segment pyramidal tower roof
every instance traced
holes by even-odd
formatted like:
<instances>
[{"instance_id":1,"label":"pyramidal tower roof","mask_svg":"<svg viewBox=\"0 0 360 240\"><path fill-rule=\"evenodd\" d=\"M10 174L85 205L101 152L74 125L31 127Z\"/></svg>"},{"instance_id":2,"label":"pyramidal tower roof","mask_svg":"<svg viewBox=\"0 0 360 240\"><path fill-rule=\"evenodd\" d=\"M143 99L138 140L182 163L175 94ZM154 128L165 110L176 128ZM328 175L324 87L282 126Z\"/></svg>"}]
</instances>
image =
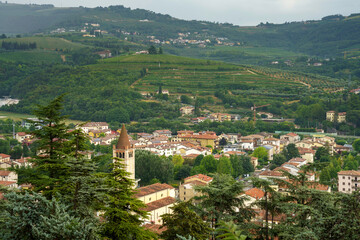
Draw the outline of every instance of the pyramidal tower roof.
<instances>
[{"instance_id":1,"label":"pyramidal tower roof","mask_svg":"<svg viewBox=\"0 0 360 240\"><path fill-rule=\"evenodd\" d=\"M122 126L120 137L119 136L118 142L116 146L117 149L126 149L130 148L131 145L128 137L127 131L124 124Z\"/></svg>"}]
</instances>

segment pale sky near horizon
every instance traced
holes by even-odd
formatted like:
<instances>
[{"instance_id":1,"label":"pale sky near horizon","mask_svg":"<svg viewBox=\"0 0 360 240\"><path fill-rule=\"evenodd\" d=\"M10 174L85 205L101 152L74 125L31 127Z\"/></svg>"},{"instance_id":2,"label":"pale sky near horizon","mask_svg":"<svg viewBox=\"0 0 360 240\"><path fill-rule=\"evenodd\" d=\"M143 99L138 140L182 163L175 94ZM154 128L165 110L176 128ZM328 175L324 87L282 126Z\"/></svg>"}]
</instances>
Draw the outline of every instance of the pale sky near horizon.
<instances>
[{"instance_id":1,"label":"pale sky near horizon","mask_svg":"<svg viewBox=\"0 0 360 240\"><path fill-rule=\"evenodd\" d=\"M259 24L260 22L281 23L288 21L317 20L325 16L336 14L349 15L352 13L360 13L360 0L221 0L143 0L69 0L8 0L8 3L18 3L27 4L31 3L44 4L52 4L58 7L76 7L80 6L89 7L120 5L134 9L139 8L153 11L159 13L168 14L174 17L187 20L204 20L214 22L227 22L242 26L253 26Z\"/></svg>"}]
</instances>

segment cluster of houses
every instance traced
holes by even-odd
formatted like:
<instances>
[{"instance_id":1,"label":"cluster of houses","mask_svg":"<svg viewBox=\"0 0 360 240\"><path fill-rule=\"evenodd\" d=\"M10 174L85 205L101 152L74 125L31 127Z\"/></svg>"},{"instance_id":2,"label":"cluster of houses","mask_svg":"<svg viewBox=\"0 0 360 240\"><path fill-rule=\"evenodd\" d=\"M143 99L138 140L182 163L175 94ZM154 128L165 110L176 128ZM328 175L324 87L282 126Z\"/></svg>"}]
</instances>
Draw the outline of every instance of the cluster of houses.
<instances>
[{"instance_id":1,"label":"cluster of houses","mask_svg":"<svg viewBox=\"0 0 360 240\"><path fill-rule=\"evenodd\" d=\"M4 98L0 98L0 107L5 106L7 106L11 105L18 104L20 100L18 99L12 99L11 97L5 96Z\"/></svg>"},{"instance_id":2,"label":"cluster of houses","mask_svg":"<svg viewBox=\"0 0 360 240\"><path fill-rule=\"evenodd\" d=\"M100 29L100 24L96 23L85 23L82 29L80 29L80 32L83 33L83 37L92 37L94 38L98 36L103 34L107 34L108 32Z\"/></svg>"},{"instance_id":3,"label":"cluster of houses","mask_svg":"<svg viewBox=\"0 0 360 240\"><path fill-rule=\"evenodd\" d=\"M219 113L209 113L207 116L203 117L201 117L191 118L191 122L196 124L204 121L208 119L213 122L214 121L218 122L229 121L239 121L241 117L237 114ZM180 108L180 112L182 116L191 115L195 113L195 107L191 106L184 106Z\"/></svg>"},{"instance_id":4,"label":"cluster of houses","mask_svg":"<svg viewBox=\"0 0 360 240\"><path fill-rule=\"evenodd\" d=\"M165 40L161 40L157 38L155 37L157 36L147 36L147 40L148 39L150 43L168 45L191 45L201 47L205 47L208 45L213 43L217 45L232 46L237 45L241 45L241 43L237 42L236 43L229 40L228 38L224 37L206 36L198 32L191 33L189 32L183 33L179 32L177 38L172 38ZM149 21L146 19L145 20L141 20L139 21L145 22Z\"/></svg>"},{"instance_id":5,"label":"cluster of houses","mask_svg":"<svg viewBox=\"0 0 360 240\"><path fill-rule=\"evenodd\" d=\"M331 111L327 111L326 114L326 120L331 122L344 123L346 122L346 112L339 112Z\"/></svg>"},{"instance_id":6,"label":"cluster of houses","mask_svg":"<svg viewBox=\"0 0 360 240\"><path fill-rule=\"evenodd\" d=\"M29 188L29 184L23 184L19 186L18 185L18 176L17 172L6 170L12 167L19 166L19 167L24 166L24 167L31 166L31 164L29 161L30 158L11 159L10 155L0 153L0 186L11 188ZM2 199L3 195L0 191L0 199Z\"/></svg>"},{"instance_id":7,"label":"cluster of houses","mask_svg":"<svg viewBox=\"0 0 360 240\"><path fill-rule=\"evenodd\" d=\"M157 130L152 133L137 133L133 138L127 134L125 127L117 131L111 131L107 123L101 122L92 122L79 126L91 139L92 143L111 145L106 139L118 140L117 144L113 146L113 156L123 158L126 169L136 184L134 187L136 192L135 197L144 202L146 206L145 210L149 213L149 218L146 223L149 228L159 227L163 222L161 216L166 213L172 213L171 207L178 201L188 201L195 196L201 196L200 192L196 190L196 186L206 185L212 182L213 178L205 175L199 174L185 178L177 189L167 184L157 183L147 186L136 188L139 180L135 178L135 149L149 150L155 154L168 156L178 154L186 158L194 158L199 155L212 155L212 149L218 147L221 140L225 139L229 144L224 147L222 155L217 154L214 158L218 159L223 155L227 156L234 155L246 155L248 151L253 151L259 147L263 147L267 150L269 161L274 154L278 154L289 144L295 144L299 151L300 157L294 158L272 170L264 169L254 172L259 178L271 180L275 178L290 181L282 172L288 172L294 175L300 174L303 166L314 161L315 150L320 147L327 147L330 153L353 150L348 146L338 146L333 137L321 136L301 139L296 133L288 133L276 138L270 133L262 133L243 136L236 134L222 134L218 136L215 132L210 131L196 132L187 130L179 131L174 135L168 129ZM339 190L347 193L360 189L360 172L354 171L343 171L339 174ZM18 177L16 173L6 170L0 170L0 185L15 188L28 188L29 185L17 186ZM12 166L31 166L28 158L14 159L5 154L0 154L0 169L7 169ZM243 195L247 197L246 206L253 207L252 203L264 197L265 193L260 189L252 187L251 183L247 183ZM330 187L317 183L318 179L314 172L306 172L308 186L318 190L330 192ZM17 133L16 138L23 143L31 140L31 136L24 133ZM253 221L264 221L264 212L255 208L256 216ZM286 186L279 185L274 182L273 189L280 192L287 192ZM258 158L251 157L251 162L256 168ZM281 221L281 215L272 221Z\"/></svg>"}]
</instances>

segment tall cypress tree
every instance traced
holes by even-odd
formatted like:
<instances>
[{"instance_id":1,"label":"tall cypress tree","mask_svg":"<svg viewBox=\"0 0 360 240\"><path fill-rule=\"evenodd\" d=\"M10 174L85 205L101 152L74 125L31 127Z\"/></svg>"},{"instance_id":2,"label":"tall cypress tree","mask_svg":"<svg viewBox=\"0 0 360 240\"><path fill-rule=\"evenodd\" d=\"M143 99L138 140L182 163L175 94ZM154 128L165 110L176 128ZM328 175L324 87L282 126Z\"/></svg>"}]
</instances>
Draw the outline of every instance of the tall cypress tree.
<instances>
[{"instance_id":1,"label":"tall cypress tree","mask_svg":"<svg viewBox=\"0 0 360 240\"><path fill-rule=\"evenodd\" d=\"M39 105L37 110L33 111L38 120L32 121L36 128L33 132L34 137L38 139L39 148L38 149L38 154L31 160L34 164L34 171L31 177L29 175L29 182L33 184L36 191L42 191L45 196L50 199L54 192L55 187L60 185L68 176L67 170L65 154L64 155L65 143L69 136L67 127L64 121L67 117L61 114L62 106L64 95L61 95L53 100L47 105L43 106Z\"/></svg>"}]
</instances>

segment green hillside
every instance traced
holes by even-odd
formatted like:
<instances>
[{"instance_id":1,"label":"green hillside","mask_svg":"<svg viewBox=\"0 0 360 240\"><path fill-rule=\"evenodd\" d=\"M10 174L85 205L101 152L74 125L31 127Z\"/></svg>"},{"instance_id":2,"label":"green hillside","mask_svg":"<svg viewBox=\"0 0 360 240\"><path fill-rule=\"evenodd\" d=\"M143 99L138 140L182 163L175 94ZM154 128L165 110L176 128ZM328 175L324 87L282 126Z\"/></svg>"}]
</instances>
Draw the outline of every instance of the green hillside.
<instances>
[{"instance_id":1,"label":"green hillside","mask_svg":"<svg viewBox=\"0 0 360 240\"><path fill-rule=\"evenodd\" d=\"M3 41L8 42L29 43L36 43L37 47L37 49L52 50L58 49L69 50L77 50L88 46L78 43L75 43L68 40L62 38L46 37L25 37L21 38L16 38L6 39L0 40L0 46Z\"/></svg>"},{"instance_id":2,"label":"green hillside","mask_svg":"<svg viewBox=\"0 0 360 240\"><path fill-rule=\"evenodd\" d=\"M61 56L62 55L58 53L53 51L39 50L34 50L32 51L16 51L0 52L0 60L4 61L17 62L23 62L32 63L36 62L41 63L62 63L63 61Z\"/></svg>"},{"instance_id":3,"label":"green hillside","mask_svg":"<svg viewBox=\"0 0 360 240\"><path fill-rule=\"evenodd\" d=\"M252 104L273 104L268 110L276 111L287 102L297 100L315 93L324 93L344 87L346 83L335 80L297 73L276 71L270 69L236 65L219 62L194 59L169 55L127 55L99 61L95 64L80 66L74 66L59 64L51 66L43 65L39 66L26 64L16 65L9 63L4 64L0 76L0 82L3 86L0 91L1 95L9 95L22 99L18 105L9 107L3 107L3 111L11 111L25 113L30 113L37 104L42 104L58 95L67 93L64 112L79 120L110 121L118 121L123 122L145 120L155 117L163 116L169 119L178 118L179 99L184 95L189 97L190 104L194 104L194 99L205 108L214 111L249 111ZM170 96L156 95L160 87L170 92ZM147 92L150 97L141 97L140 92Z\"/></svg>"},{"instance_id":4,"label":"green hillside","mask_svg":"<svg viewBox=\"0 0 360 240\"><path fill-rule=\"evenodd\" d=\"M0 33L12 34L41 32L47 33L58 28L64 28L67 32L72 31L78 32L83 29L86 23L94 23L99 24L101 29L122 40L126 39L135 43L148 45L152 44L149 35L160 41L167 41L178 38L180 33L190 33L189 40L209 40L207 47L216 46L219 38L225 44L259 49L264 48L271 52L284 51L303 53L324 57L342 56L344 51L349 51L360 47L360 28L359 30L360 19L356 13L347 17L339 15L328 16L319 21L308 21L279 24L263 23L253 27L241 27L230 24L219 24L202 21L187 21L174 18L170 16L140 9L131 10L122 6L116 6L92 8L56 8L51 5L30 5L8 4L0 3ZM216 58L233 62L245 63L244 56L220 56L229 54L226 49L216 49L216 57L210 54L209 58ZM168 44L167 46L177 54L183 55L182 49L186 46L192 48L197 45ZM198 57L204 57L203 51L194 51ZM98 27L92 27L87 30L96 29Z\"/></svg>"},{"instance_id":5,"label":"green hillside","mask_svg":"<svg viewBox=\"0 0 360 240\"><path fill-rule=\"evenodd\" d=\"M71 19L76 19L78 15L82 10L78 8L56 8L52 5L26 5L5 3L1 2L0 5L0 33L11 34L21 34L37 32L41 31L61 22L67 21Z\"/></svg>"}]
</instances>

